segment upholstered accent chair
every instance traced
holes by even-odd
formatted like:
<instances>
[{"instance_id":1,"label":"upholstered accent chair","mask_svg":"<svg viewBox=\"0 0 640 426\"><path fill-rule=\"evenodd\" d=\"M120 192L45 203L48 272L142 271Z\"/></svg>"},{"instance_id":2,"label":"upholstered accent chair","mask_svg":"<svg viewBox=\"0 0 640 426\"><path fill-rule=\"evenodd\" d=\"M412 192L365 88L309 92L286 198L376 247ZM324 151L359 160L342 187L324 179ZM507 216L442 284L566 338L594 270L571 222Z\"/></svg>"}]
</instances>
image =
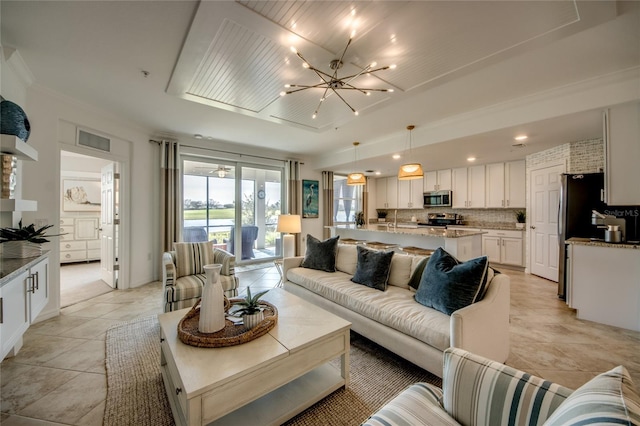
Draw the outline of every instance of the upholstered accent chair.
<instances>
[{"instance_id":1,"label":"upholstered accent chair","mask_svg":"<svg viewBox=\"0 0 640 426\"><path fill-rule=\"evenodd\" d=\"M164 253L162 258L163 266L164 311L168 312L193 306L201 296L203 286L206 280L203 268L204 264L222 264L220 281L227 297L236 297L238 293L239 280L235 275L235 256L227 251L218 248L214 248L212 243L208 242L192 243L174 243L174 250Z\"/></svg>"}]
</instances>

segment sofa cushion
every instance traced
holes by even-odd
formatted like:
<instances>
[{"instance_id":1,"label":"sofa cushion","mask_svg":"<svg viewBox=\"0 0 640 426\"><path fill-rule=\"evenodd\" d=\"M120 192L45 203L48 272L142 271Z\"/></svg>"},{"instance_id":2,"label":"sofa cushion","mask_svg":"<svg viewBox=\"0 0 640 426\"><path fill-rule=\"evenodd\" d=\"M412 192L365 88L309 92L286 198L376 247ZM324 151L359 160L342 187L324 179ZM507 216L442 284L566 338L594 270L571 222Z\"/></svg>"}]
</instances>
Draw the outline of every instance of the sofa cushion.
<instances>
[{"instance_id":1,"label":"sofa cushion","mask_svg":"<svg viewBox=\"0 0 640 426\"><path fill-rule=\"evenodd\" d=\"M450 338L450 317L433 309L426 307L415 302L412 292L393 286L388 286L387 290L383 292L350 281L351 276L342 272L330 274L315 270L303 268L293 268L288 270L287 275L288 280L300 286L348 309L417 339L442 351L451 345Z\"/></svg>"},{"instance_id":2,"label":"sofa cushion","mask_svg":"<svg viewBox=\"0 0 640 426\"><path fill-rule=\"evenodd\" d=\"M329 272L336 272L336 255L339 236L329 238L323 241L321 241L307 233L306 250L305 255L303 260L301 266L305 268L314 269Z\"/></svg>"},{"instance_id":3,"label":"sofa cushion","mask_svg":"<svg viewBox=\"0 0 640 426\"><path fill-rule=\"evenodd\" d=\"M416 425L430 425L434 426L449 425L460 425L456 421L447 414L440 404L442 393L441 389L431 384L418 382L412 385L389 402L376 413L367 419L362 426Z\"/></svg>"},{"instance_id":4,"label":"sofa cushion","mask_svg":"<svg viewBox=\"0 0 640 426\"><path fill-rule=\"evenodd\" d=\"M371 250L362 246L357 246L358 257L357 262L356 271L351 281L382 291L386 290L389 276L391 261L394 253L393 251L385 252L386 251Z\"/></svg>"},{"instance_id":5,"label":"sofa cushion","mask_svg":"<svg viewBox=\"0 0 640 426\"><path fill-rule=\"evenodd\" d=\"M542 425L545 419L559 407L571 393L570 389L497 362L488 359L458 348L450 348L444 351L443 360L443 395L442 404L447 413L463 425L489 426L498 425L522 425L535 426Z\"/></svg>"},{"instance_id":6,"label":"sofa cushion","mask_svg":"<svg viewBox=\"0 0 640 426\"><path fill-rule=\"evenodd\" d=\"M626 368L621 365L597 376L579 388L568 397L547 420L543 425L562 425L597 424L601 425L640 424L640 397Z\"/></svg>"},{"instance_id":7,"label":"sofa cushion","mask_svg":"<svg viewBox=\"0 0 640 426\"><path fill-rule=\"evenodd\" d=\"M415 256L395 253L391 260L390 270L388 284L408 289L408 282L411 275L413 259L411 259Z\"/></svg>"},{"instance_id":8,"label":"sofa cushion","mask_svg":"<svg viewBox=\"0 0 640 426\"><path fill-rule=\"evenodd\" d=\"M357 262L357 246L353 244L338 244L336 259L336 270L342 272L346 273L350 275L354 275L356 270Z\"/></svg>"},{"instance_id":9,"label":"sofa cushion","mask_svg":"<svg viewBox=\"0 0 640 426\"><path fill-rule=\"evenodd\" d=\"M430 257L424 270L421 281L415 296L416 301L426 306L431 307L449 315L459 309L481 300L486 284L488 264L487 256L482 256L465 262L461 262L439 247Z\"/></svg>"},{"instance_id":10,"label":"sofa cushion","mask_svg":"<svg viewBox=\"0 0 640 426\"><path fill-rule=\"evenodd\" d=\"M214 258L213 247L211 243L207 242L201 242L197 243L193 242L174 242L174 248L176 259L176 272L177 278L190 275L203 274L204 272L203 266L209 264L215 263Z\"/></svg>"}]
</instances>

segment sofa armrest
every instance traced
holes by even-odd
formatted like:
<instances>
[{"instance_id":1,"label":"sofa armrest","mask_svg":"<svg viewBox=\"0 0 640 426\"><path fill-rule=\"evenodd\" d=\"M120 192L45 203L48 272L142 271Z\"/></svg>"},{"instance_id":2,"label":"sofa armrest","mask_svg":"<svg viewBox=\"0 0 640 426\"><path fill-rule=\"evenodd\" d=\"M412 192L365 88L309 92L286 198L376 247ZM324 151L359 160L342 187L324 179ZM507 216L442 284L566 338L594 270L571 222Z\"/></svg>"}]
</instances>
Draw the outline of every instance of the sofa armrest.
<instances>
[{"instance_id":1,"label":"sofa armrest","mask_svg":"<svg viewBox=\"0 0 640 426\"><path fill-rule=\"evenodd\" d=\"M283 282L288 280L287 279L287 274L288 270L293 268L300 267L301 264L304 258L303 256L298 256L294 257L291 257L283 258L283 267L282 265L283 271L282 270L283 276Z\"/></svg>"},{"instance_id":2,"label":"sofa armrest","mask_svg":"<svg viewBox=\"0 0 640 426\"><path fill-rule=\"evenodd\" d=\"M169 286L174 284L176 277L176 269L173 256L170 252L165 252L162 257L162 261L163 265L162 267L163 275L163 287Z\"/></svg>"},{"instance_id":3,"label":"sofa armrest","mask_svg":"<svg viewBox=\"0 0 640 426\"><path fill-rule=\"evenodd\" d=\"M496 274L488 287L486 294L482 300L452 313L450 324L450 343L452 347L460 348L499 362L505 362L509 355L509 323L510 301L510 277L504 274Z\"/></svg>"},{"instance_id":4,"label":"sofa armrest","mask_svg":"<svg viewBox=\"0 0 640 426\"><path fill-rule=\"evenodd\" d=\"M235 255L228 252L224 250L218 248L214 248L214 262L222 265L220 273L221 275L230 276L235 276Z\"/></svg>"},{"instance_id":5,"label":"sofa armrest","mask_svg":"<svg viewBox=\"0 0 640 426\"><path fill-rule=\"evenodd\" d=\"M465 425L488 426L506 424L537 426L542 424L572 392L570 389L508 366L458 348L448 348L443 355L443 392L442 405L445 411L458 422Z\"/></svg>"}]
</instances>

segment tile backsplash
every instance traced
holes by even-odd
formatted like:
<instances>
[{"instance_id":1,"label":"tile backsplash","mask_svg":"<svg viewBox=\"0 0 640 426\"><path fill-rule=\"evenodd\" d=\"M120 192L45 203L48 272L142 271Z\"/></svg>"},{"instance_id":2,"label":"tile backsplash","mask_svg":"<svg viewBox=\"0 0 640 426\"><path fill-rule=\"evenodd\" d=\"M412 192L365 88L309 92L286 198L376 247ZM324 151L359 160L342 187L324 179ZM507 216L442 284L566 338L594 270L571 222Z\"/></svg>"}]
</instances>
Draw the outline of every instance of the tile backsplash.
<instances>
[{"instance_id":1,"label":"tile backsplash","mask_svg":"<svg viewBox=\"0 0 640 426\"><path fill-rule=\"evenodd\" d=\"M412 209L397 209L397 222L409 222L415 215L417 222L426 222L428 213L456 213L461 216L464 225L480 227L485 224L489 224L507 227L515 227L515 212L522 209L456 209L440 207L441 208L433 207L432 208ZM387 209L388 214L386 221L394 221L394 209ZM378 218L372 218L371 221L376 221Z\"/></svg>"}]
</instances>

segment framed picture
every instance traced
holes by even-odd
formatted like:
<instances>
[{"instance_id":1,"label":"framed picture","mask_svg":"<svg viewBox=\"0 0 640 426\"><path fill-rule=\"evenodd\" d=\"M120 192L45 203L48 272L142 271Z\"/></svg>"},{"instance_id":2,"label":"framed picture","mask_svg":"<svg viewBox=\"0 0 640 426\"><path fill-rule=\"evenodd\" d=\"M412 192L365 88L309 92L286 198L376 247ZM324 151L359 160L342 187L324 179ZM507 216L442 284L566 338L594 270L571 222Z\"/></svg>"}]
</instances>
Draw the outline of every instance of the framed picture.
<instances>
[{"instance_id":1,"label":"framed picture","mask_svg":"<svg viewBox=\"0 0 640 426\"><path fill-rule=\"evenodd\" d=\"M64 179L63 182L62 194L63 198L62 203L63 207L63 211L101 211L101 183L99 179Z\"/></svg>"},{"instance_id":2,"label":"framed picture","mask_svg":"<svg viewBox=\"0 0 640 426\"><path fill-rule=\"evenodd\" d=\"M303 210L302 218L319 218L319 182L316 180L302 180Z\"/></svg>"}]
</instances>

